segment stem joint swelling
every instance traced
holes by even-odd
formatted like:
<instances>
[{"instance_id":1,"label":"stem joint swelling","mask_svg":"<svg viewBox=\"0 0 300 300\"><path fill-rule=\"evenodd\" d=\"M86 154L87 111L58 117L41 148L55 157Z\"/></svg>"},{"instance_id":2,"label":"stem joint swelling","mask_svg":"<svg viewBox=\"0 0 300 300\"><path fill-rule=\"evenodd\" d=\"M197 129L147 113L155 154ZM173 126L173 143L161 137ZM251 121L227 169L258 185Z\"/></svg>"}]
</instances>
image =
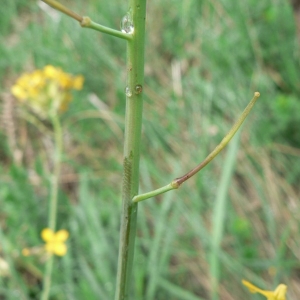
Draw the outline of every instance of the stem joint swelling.
<instances>
[{"instance_id":1,"label":"stem joint swelling","mask_svg":"<svg viewBox=\"0 0 300 300\"><path fill-rule=\"evenodd\" d=\"M194 168L182 176L173 180L171 183L165 186L147 193L141 194L133 197L132 201L136 203L150 198L161 194L174 189L178 189L180 186L182 184L197 173L202 169L216 157L225 147L233 137L245 120L248 115L252 109L255 103L260 96L260 92L254 92L254 96L243 112L235 123L219 144L217 146L203 161Z\"/></svg>"},{"instance_id":2,"label":"stem joint swelling","mask_svg":"<svg viewBox=\"0 0 300 300\"><path fill-rule=\"evenodd\" d=\"M128 41L132 39L132 34L122 32L99 24L91 20L89 17L85 16L81 16L55 0L41 0L53 8L65 14L79 22L82 27L86 28L90 28L122 39L128 40Z\"/></svg>"}]
</instances>

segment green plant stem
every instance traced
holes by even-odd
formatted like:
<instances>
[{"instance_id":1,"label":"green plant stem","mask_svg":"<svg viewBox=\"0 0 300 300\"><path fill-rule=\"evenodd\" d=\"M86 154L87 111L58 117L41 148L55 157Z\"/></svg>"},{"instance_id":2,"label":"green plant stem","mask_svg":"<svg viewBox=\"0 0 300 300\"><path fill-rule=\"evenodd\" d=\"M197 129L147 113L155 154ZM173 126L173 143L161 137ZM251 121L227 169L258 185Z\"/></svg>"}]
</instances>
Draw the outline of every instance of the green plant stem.
<instances>
[{"instance_id":1,"label":"green plant stem","mask_svg":"<svg viewBox=\"0 0 300 300\"><path fill-rule=\"evenodd\" d=\"M88 17L84 16L82 22L80 23L82 27L90 28L107 34L123 39L127 40L131 40L132 38L132 34L124 33L120 31L104 26L97 23L93 21Z\"/></svg>"},{"instance_id":2,"label":"green plant stem","mask_svg":"<svg viewBox=\"0 0 300 300\"><path fill-rule=\"evenodd\" d=\"M108 34L113 36L127 40L131 40L131 34L124 33L120 31L101 25L91 20L89 17L85 16L81 16L71 10L67 7L55 0L41 0L53 8L61 12L78 21L82 27L89 28Z\"/></svg>"},{"instance_id":3,"label":"green plant stem","mask_svg":"<svg viewBox=\"0 0 300 300\"><path fill-rule=\"evenodd\" d=\"M178 188L178 186L173 184L173 181L167 185L155 190L145 193L135 196L132 201L135 202L140 202L147 199L151 198L169 191Z\"/></svg>"},{"instance_id":4,"label":"green plant stem","mask_svg":"<svg viewBox=\"0 0 300 300\"><path fill-rule=\"evenodd\" d=\"M58 199L58 189L59 181L61 166L61 161L62 149L63 141L62 130L58 114L54 112L52 116L51 116L54 133L54 145L55 149L54 156L54 161L52 178L51 189L51 193L48 220L48 227L54 231L56 230L57 205Z\"/></svg>"},{"instance_id":5,"label":"green plant stem","mask_svg":"<svg viewBox=\"0 0 300 300\"><path fill-rule=\"evenodd\" d=\"M124 300L129 299L129 294L134 253L134 246L136 231L137 203L132 203L132 198L138 193L140 148L142 120L143 100L144 68L144 52L145 32L146 0L130 0L129 10L132 15L134 30L132 35L132 39L127 42L127 76L126 99L125 131L124 152L124 168L122 198L122 208L120 237L117 280L115 300Z\"/></svg>"},{"instance_id":6,"label":"green plant stem","mask_svg":"<svg viewBox=\"0 0 300 300\"><path fill-rule=\"evenodd\" d=\"M50 291L51 285L51 281L53 265L53 255L51 255L47 261L45 269L45 271L43 279L43 288L41 300L48 300L49 298Z\"/></svg>"},{"instance_id":7,"label":"green plant stem","mask_svg":"<svg viewBox=\"0 0 300 300\"><path fill-rule=\"evenodd\" d=\"M52 176L51 181L51 191L49 205L48 223L48 227L55 232L56 226L57 209L58 195L58 190L59 180L61 165L61 158L63 139L62 134L62 130L60 122L59 117L56 113L51 113L50 117L52 122L54 133L54 145L55 147L53 163L54 163ZM48 300L50 291L51 284L51 280L53 264L53 255L51 255L46 264L45 272L43 281L43 285L42 300Z\"/></svg>"},{"instance_id":8,"label":"green plant stem","mask_svg":"<svg viewBox=\"0 0 300 300\"><path fill-rule=\"evenodd\" d=\"M180 185L200 171L202 169L210 162L222 151L232 138L240 127L250 112L261 93L255 91L254 96L241 115L230 130L222 140L212 152L199 164L194 168L184 175L180 177L173 180L172 182L165 186L150 192L138 195L132 198L132 202L136 203L158 195L173 189L179 189Z\"/></svg>"},{"instance_id":9,"label":"green plant stem","mask_svg":"<svg viewBox=\"0 0 300 300\"><path fill-rule=\"evenodd\" d=\"M53 8L63 13L80 22L82 22L83 18L83 17L74 12L68 8L57 1L55 0L41 0Z\"/></svg>"}]
</instances>

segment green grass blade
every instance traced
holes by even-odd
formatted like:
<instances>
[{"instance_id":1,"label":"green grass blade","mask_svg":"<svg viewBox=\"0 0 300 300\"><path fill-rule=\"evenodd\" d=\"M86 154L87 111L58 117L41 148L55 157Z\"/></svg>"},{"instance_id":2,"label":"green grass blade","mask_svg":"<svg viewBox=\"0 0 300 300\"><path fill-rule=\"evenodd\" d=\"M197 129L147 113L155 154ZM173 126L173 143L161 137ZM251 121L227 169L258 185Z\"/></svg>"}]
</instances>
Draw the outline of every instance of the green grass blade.
<instances>
[{"instance_id":1,"label":"green grass blade","mask_svg":"<svg viewBox=\"0 0 300 300\"><path fill-rule=\"evenodd\" d=\"M173 295L177 298L174 299L187 300L204 300L204 299L194 295L186 290L183 289L177 285L174 284L162 278L159 278L159 285L164 289L171 295Z\"/></svg>"},{"instance_id":2,"label":"green grass blade","mask_svg":"<svg viewBox=\"0 0 300 300\"><path fill-rule=\"evenodd\" d=\"M212 288L212 299L214 300L218 299L218 289L220 273L220 260L219 256L221 247L221 243L224 231L224 225L226 216L227 206L227 195L228 191L231 181L233 175L235 162L239 144L239 140L240 132L234 138L229 146L224 165L222 172L221 179L217 195L212 218L213 218L213 229L211 245L212 249L210 256L210 272Z\"/></svg>"}]
</instances>

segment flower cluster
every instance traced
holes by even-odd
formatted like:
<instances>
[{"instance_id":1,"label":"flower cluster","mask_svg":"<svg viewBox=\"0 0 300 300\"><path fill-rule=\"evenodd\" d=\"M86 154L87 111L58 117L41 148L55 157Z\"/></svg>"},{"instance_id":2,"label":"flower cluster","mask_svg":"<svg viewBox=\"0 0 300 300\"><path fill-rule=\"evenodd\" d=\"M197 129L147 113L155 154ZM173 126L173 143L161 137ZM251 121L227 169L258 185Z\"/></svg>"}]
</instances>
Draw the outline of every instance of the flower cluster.
<instances>
[{"instance_id":1,"label":"flower cluster","mask_svg":"<svg viewBox=\"0 0 300 300\"><path fill-rule=\"evenodd\" d=\"M11 91L14 96L22 103L26 104L31 109L39 116L44 119L52 113L62 112L66 110L70 101L72 100L71 91L73 89L78 90L82 89L84 79L82 75L74 76L64 72L59 68L47 64L42 70L36 70L30 73L25 73L17 79L16 83L12 86Z\"/></svg>"},{"instance_id":2,"label":"flower cluster","mask_svg":"<svg viewBox=\"0 0 300 300\"><path fill-rule=\"evenodd\" d=\"M268 300L286 300L286 298L287 286L283 284L278 285L278 287L274 290L276 291L269 291L263 290L255 286L249 282L245 280L243 280L242 283L248 288L250 292L254 293L258 293L264 295L267 299Z\"/></svg>"}]
</instances>

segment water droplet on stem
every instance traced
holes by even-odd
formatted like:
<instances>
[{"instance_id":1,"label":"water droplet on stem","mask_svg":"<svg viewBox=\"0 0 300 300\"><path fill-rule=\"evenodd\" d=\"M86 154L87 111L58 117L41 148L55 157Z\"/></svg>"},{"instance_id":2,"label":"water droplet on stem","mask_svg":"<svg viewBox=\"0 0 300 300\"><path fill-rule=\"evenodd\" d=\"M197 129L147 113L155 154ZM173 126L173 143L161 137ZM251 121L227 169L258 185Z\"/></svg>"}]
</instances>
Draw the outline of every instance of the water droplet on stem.
<instances>
[{"instance_id":1,"label":"water droplet on stem","mask_svg":"<svg viewBox=\"0 0 300 300\"><path fill-rule=\"evenodd\" d=\"M134 28L133 23L131 11L130 11L122 18L120 26L123 33L132 34L134 32Z\"/></svg>"},{"instance_id":2,"label":"water droplet on stem","mask_svg":"<svg viewBox=\"0 0 300 300\"><path fill-rule=\"evenodd\" d=\"M127 97L131 97L132 96L132 92L128 86L127 88L126 86L125 93Z\"/></svg>"}]
</instances>

